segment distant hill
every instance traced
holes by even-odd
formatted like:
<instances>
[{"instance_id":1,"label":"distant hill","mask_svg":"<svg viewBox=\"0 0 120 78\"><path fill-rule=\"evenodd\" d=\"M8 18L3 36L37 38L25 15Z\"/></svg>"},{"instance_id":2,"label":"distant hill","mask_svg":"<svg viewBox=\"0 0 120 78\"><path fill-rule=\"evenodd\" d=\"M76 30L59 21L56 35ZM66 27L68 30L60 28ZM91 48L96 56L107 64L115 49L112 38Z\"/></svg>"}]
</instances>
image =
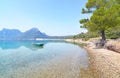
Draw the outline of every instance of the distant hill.
<instances>
[{"instance_id":1,"label":"distant hill","mask_svg":"<svg viewBox=\"0 0 120 78\"><path fill-rule=\"evenodd\" d=\"M21 33L23 34L16 37L19 39L24 40L28 39L26 40L33 40L37 38L48 38L49 36L44 33L40 32L39 29L35 28L32 28L32 29L25 31L27 32Z\"/></svg>"},{"instance_id":2,"label":"distant hill","mask_svg":"<svg viewBox=\"0 0 120 78\"><path fill-rule=\"evenodd\" d=\"M4 28L4 29L0 31L0 40L10 40L16 37L17 36L22 34L22 32L16 29L8 29Z\"/></svg>"},{"instance_id":3,"label":"distant hill","mask_svg":"<svg viewBox=\"0 0 120 78\"><path fill-rule=\"evenodd\" d=\"M72 36L49 36L44 33L40 32L38 28L32 28L24 32L19 31L21 30L15 29L8 29L4 28L4 29L0 31L0 40L35 40L37 38L43 38L56 39L62 39L60 38L64 39L62 38L68 38Z\"/></svg>"},{"instance_id":4,"label":"distant hill","mask_svg":"<svg viewBox=\"0 0 120 78\"><path fill-rule=\"evenodd\" d=\"M44 33L40 32L39 29L35 28L33 28L29 30L28 30L25 32L21 32L20 30L14 29L8 29L4 28L4 29L0 31L0 40L33 40L37 38L48 38L49 36Z\"/></svg>"}]
</instances>

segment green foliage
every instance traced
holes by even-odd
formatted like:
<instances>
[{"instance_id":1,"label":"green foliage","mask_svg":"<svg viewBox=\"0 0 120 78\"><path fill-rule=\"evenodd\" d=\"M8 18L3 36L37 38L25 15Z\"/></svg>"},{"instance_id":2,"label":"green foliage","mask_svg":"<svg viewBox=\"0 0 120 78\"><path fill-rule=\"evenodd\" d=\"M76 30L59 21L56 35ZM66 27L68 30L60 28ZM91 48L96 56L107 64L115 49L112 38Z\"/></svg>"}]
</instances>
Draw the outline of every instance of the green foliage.
<instances>
[{"instance_id":1,"label":"green foliage","mask_svg":"<svg viewBox=\"0 0 120 78\"><path fill-rule=\"evenodd\" d=\"M87 31L94 32L92 31L96 32L100 31L102 39L105 38L104 31L113 29L118 26L120 26L120 0L88 0L87 4L86 2L86 7L88 10L92 10L90 9L95 8L95 11L94 9L93 14L89 20L87 21L84 19L80 20L80 23L84 25L81 27L86 28L89 30ZM88 13L87 11L83 10L81 10L85 12L83 13ZM107 34L108 35L110 36L111 33L108 34L108 31ZM113 33L115 33L114 31ZM101 32L102 31L104 32Z\"/></svg>"},{"instance_id":2,"label":"green foliage","mask_svg":"<svg viewBox=\"0 0 120 78\"><path fill-rule=\"evenodd\" d=\"M89 9L85 9L83 8L82 10L82 14L88 13L92 13L93 11Z\"/></svg>"},{"instance_id":3,"label":"green foliage","mask_svg":"<svg viewBox=\"0 0 120 78\"><path fill-rule=\"evenodd\" d=\"M83 24L89 21L89 19L83 19L79 21L82 25Z\"/></svg>"},{"instance_id":4,"label":"green foliage","mask_svg":"<svg viewBox=\"0 0 120 78\"><path fill-rule=\"evenodd\" d=\"M89 19L91 20L86 23L87 24L87 28L92 31L95 30L107 30L111 28L115 27L119 24L120 20L120 14L119 16L120 10L120 5L116 5L118 4L115 5L112 7L108 9L107 9L103 7L102 7L99 9L95 11L94 10L93 16Z\"/></svg>"},{"instance_id":5,"label":"green foliage","mask_svg":"<svg viewBox=\"0 0 120 78\"><path fill-rule=\"evenodd\" d=\"M87 9L96 8L97 9L106 5L106 3L110 0L88 0L87 4L86 2L86 7Z\"/></svg>"},{"instance_id":6,"label":"green foliage","mask_svg":"<svg viewBox=\"0 0 120 78\"><path fill-rule=\"evenodd\" d=\"M81 33L72 37L75 39L76 39L80 38L86 41L87 40L90 38L98 37L98 33L97 35L95 32L89 32L85 33Z\"/></svg>"},{"instance_id":7,"label":"green foliage","mask_svg":"<svg viewBox=\"0 0 120 78\"><path fill-rule=\"evenodd\" d=\"M109 39L115 39L120 38L120 27L116 27L116 28L108 30L107 32L106 30L106 37Z\"/></svg>"}]
</instances>

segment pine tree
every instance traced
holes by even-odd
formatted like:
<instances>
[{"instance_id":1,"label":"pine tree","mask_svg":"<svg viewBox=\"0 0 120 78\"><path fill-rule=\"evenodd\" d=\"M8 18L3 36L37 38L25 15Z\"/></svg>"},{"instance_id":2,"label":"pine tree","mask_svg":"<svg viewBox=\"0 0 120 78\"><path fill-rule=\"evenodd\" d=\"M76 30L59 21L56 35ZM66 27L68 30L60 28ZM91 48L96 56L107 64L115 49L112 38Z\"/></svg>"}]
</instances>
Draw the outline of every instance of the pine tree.
<instances>
[{"instance_id":1,"label":"pine tree","mask_svg":"<svg viewBox=\"0 0 120 78\"><path fill-rule=\"evenodd\" d=\"M88 13L92 13L93 15L89 18L91 19L84 19L80 20L80 23L84 25L81 27L86 28L90 31L96 31L100 32L101 35L100 35L102 39L101 40L102 46L104 46L106 40L105 31L113 28L120 25L120 0L88 0L88 2L86 4L86 9L82 9L82 13L84 14ZM93 9L95 10L92 10Z\"/></svg>"}]
</instances>

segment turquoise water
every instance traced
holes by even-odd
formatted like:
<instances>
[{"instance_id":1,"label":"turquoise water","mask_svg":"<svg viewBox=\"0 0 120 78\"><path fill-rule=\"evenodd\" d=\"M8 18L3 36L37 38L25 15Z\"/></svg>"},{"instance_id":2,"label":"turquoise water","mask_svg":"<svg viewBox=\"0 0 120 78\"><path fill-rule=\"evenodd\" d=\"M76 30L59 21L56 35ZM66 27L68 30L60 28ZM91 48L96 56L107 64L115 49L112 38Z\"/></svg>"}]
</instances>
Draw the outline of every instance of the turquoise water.
<instances>
[{"instance_id":1,"label":"turquoise water","mask_svg":"<svg viewBox=\"0 0 120 78\"><path fill-rule=\"evenodd\" d=\"M87 68L88 66L88 59L86 51L78 46L73 44L67 43L66 43L63 41L0 41L0 78L79 78L80 74L80 68ZM44 43L44 46L42 47L37 47L32 44L34 43Z\"/></svg>"}]
</instances>

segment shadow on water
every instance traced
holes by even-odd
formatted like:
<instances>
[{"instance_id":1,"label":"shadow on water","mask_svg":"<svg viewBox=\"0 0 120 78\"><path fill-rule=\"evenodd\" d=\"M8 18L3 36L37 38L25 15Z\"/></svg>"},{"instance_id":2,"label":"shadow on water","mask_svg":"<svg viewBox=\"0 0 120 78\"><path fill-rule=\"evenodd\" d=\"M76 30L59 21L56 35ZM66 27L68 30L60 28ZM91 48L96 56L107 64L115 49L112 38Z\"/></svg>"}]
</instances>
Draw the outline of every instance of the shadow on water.
<instances>
[{"instance_id":1,"label":"shadow on water","mask_svg":"<svg viewBox=\"0 0 120 78\"><path fill-rule=\"evenodd\" d=\"M76 45L80 47L81 48L85 48L83 47L88 45L84 43L80 43L72 42L66 42L65 40L65 43L68 43Z\"/></svg>"}]
</instances>

